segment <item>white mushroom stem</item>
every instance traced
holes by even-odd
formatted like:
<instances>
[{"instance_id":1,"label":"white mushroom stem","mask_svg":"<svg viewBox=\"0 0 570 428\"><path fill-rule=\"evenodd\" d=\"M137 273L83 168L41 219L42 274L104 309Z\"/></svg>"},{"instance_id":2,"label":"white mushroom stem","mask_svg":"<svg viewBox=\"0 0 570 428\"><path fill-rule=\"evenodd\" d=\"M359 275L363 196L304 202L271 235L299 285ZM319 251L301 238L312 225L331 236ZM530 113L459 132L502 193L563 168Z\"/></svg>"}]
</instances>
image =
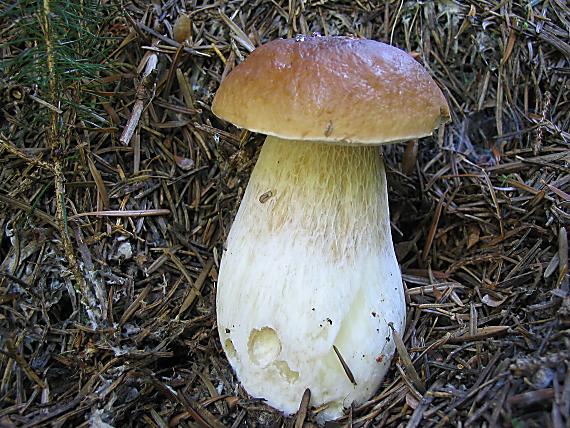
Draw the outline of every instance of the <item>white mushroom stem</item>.
<instances>
[{"instance_id":1,"label":"white mushroom stem","mask_svg":"<svg viewBox=\"0 0 570 428\"><path fill-rule=\"evenodd\" d=\"M353 402L363 402L377 390L388 367L395 348L388 322L392 322L396 330L401 333L405 323L405 304L400 272L392 245L384 164L375 146L344 146L286 140L268 136L259 156L228 238L219 273L217 296L217 319L221 341L229 360L246 390L254 397L264 398L267 403L288 414L296 411L305 389L311 389L311 405L329 404L320 415L321 420L338 417Z\"/></svg>"}]
</instances>

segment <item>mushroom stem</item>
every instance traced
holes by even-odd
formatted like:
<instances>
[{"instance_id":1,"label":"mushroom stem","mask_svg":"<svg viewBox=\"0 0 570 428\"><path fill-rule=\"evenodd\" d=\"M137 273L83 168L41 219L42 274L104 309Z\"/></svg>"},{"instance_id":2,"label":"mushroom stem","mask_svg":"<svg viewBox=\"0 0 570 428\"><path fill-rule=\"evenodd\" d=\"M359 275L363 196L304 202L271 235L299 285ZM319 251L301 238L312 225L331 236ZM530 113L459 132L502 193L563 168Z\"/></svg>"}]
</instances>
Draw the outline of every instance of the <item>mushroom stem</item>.
<instances>
[{"instance_id":1,"label":"mushroom stem","mask_svg":"<svg viewBox=\"0 0 570 428\"><path fill-rule=\"evenodd\" d=\"M291 141L269 136L262 149L227 240L227 249L223 256L218 279L217 302L218 329L224 349L241 382L251 395L266 399L269 404L287 413L296 412L305 388L311 389L311 405L330 404L320 415L322 420L341 416L343 407L369 398L379 386L395 349L388 323L392 322L400 333L405 323L405 304L400 272L392 244L384 164L376 146L347 146Z\"/></svg>"}]
</instances>

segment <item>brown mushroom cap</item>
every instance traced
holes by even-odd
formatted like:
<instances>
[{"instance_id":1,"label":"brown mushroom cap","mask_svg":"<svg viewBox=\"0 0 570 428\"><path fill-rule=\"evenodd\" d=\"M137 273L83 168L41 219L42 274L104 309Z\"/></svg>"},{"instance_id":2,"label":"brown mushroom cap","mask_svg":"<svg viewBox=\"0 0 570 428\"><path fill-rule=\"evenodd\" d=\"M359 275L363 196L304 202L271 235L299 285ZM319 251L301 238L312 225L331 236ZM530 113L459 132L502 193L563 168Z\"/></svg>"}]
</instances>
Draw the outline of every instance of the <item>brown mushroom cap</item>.
<instances>
[{"instance_id":1,"label":"brown mushroom cap","mask_svg":"<svg viewBox=\"0 0 570 428\"><path fill-rule=\"evenodd\" d=\"M229 74L216 93L212 107L214 114L240 127L285 139L324 141L345 144L378 144L422 137L431 134L434 128L449 120L449 109L441 90L422 66L404 51L381 42L347 37L316 37L274 40L258 48Z\"/></svg>"}]
</instances>

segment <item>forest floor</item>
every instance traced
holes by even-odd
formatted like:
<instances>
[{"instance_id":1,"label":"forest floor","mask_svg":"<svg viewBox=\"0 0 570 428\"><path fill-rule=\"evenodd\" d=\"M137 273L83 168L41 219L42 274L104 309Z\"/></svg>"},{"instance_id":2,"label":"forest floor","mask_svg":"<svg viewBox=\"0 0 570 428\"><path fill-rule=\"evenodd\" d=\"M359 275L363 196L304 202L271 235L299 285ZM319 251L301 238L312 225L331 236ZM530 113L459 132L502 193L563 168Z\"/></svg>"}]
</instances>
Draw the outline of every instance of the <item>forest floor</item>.
<instances>
[{"instance_id":1,"label":"forest floor","mask_svg":"<svg viewBox=\"0 0 570 428\"><path fill-rule=\"evenodd\" d=\"M570 222L570 9L565 1L324 1L300 0L123 2L120 9L106 1L97 11L78 10L66 17L57 7L64 0L37 2L3 2L0 23L0 249L0 426L300 427L314 424L314 408L286 417L245 393L231 369L219 344L215 316L215 288L222 248L264 136L244 132L212 115L210 105L221 80L256 47L272 39L300 34L351 35L387 42L406 50L425 66L442 89L451 109L452 121L434 137L385 147L393 237L404 280L408 307L404 346L376 394L329 426L452 427L460 426L561 428L570 425L570 304L567 227ZM66 20L78 16L91 28L85 43L66 44ZM96 74L86 79L78 57L93 58L104 53L86 73ZM64 64L68 47L78 68ZM30 67L38 57L46 59L45 67Z\"/></svg>"}]
</instances>

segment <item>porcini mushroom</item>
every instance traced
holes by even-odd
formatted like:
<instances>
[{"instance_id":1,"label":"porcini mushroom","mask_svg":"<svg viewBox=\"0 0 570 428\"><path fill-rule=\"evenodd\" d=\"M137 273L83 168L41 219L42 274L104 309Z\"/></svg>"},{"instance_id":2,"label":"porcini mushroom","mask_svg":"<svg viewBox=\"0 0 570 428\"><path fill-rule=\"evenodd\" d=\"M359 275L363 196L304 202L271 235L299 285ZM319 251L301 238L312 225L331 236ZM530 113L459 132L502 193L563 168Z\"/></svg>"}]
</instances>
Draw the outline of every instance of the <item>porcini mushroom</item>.
<instances>
[{"instance_id":1,"label":"porcini mushroom","mask_svg":"<svg viewBox=\"0 0 570 428\"><path fill-rule=\"evenodd\" d=\"M287 414L295 412L306 388L311 390L311 405L327 405L319 415L320 421L341 416L344 407L367 400L378 388L388 368L395 349L389 323L401 334L405 323L405 303L400 271L392 245L385 170L377 145L427 136L449 117L447 103L440 89L421 65L405 52L380 42L346 37L300 37L271 41L256 50L224 79L213 101L212 112L237 126L267 135L232 226L221 261L217 289L217 323L223 349L246 391Z\"/></svg>"}]
</instances>

